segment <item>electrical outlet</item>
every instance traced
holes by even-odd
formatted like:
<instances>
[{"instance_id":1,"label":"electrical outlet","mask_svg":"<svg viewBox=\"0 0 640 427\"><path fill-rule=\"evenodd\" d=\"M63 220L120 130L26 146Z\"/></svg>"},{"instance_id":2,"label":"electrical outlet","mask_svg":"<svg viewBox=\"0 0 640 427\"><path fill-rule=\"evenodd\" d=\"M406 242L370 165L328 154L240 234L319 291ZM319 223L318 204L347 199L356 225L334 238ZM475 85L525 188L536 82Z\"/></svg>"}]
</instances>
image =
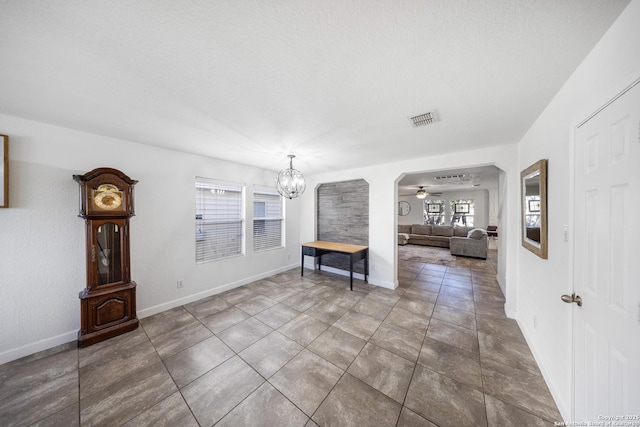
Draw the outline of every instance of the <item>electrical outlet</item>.
<instances>
[{"instance_id":1,"label":"electrical outlet","mask_svg":"<svg viewBox=\"0 0 640 427\"><path fill-rule=\"evenodd\" d=\"M563 225L563 237L565 242L569 242L568 231L569 226L567 225Z\"/></svg>"},{"instance_id":2,"label":"electrical outlet","mask_svg":"<svg viewBox=\"0 0 640 427\"><path fill-rule=\"evenodd\" d=\"M177 288L183 288L184 286L183 280L181 279L180 278L177 282Z\"/></svg>"},{"instance_id":3,"label":"electrical outlet","mask_svg":"<svg viewBox=\"0 0 640 427\"><path fill-rule=\"evenodd\" d=\"M537 328L537 316L534 316L533 319L533 324L534 328Z\"/></svg>"}]
</instances>

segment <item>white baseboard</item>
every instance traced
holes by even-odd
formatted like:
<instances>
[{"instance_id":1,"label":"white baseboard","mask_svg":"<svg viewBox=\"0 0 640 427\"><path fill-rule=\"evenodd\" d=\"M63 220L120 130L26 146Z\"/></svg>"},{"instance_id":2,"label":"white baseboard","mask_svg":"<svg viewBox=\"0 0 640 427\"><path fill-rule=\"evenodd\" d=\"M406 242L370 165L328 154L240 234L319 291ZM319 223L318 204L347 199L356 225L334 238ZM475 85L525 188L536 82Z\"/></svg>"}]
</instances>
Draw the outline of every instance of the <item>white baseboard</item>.
<instances>
[{"instance_id":1,"label":"white baseboard","mask_svg":"<svg viewBox=\"0 0 640 427\"><path fill-rule=\"evenodd\" d=\"M42 351L47 350L51 348L77 340L78 329L73 331L68 332L52 337L48 338L16 348L0 353L0 365Z\"/></svg>"},{"instance_id":2,"label":"white baseboard","mask_svg":"<svg viewBox=\"0 0 640 427\"><path fill-rule=\"evenodd\" d=\"M519 319L516 320L519 326L537 364L548 387L554 401L563 419L564 420L557 420L558 422L563 421L566 423L571 419L571 410L563 405L559 393L551 380L547 369L539 356L533 343L529 336L528 331L523 325Z\"/></svg>"},{"instance_id":3,"label":"white baseboard","mask_svg":"<svg viewBox=\"0 0 640 427\"><path fill-rule=\"evenodd\" d=\"M250 277L201 292L137 311L137 317L140 319L183 305L196 301L200 299L232 289L294 268L300 265L296 263ZM0 353L0 364L2 364L42 351L73 341L77 340L78 329L48 338Z\"/></svg>"},{"instance_id":4,"label":"white baseboard","mask_svg":"<svg viewBox=\"0 0 640 427\"><path fill-rule=\"evenodd\" d=\"M164 311L184 305L210 296L215 295L234 288L259 280L270 277L276 274L298 267L300 264L291 264L291 265L283 267L243 279L214 288L167 302L140 310L137 313L139 319L154 315Z\"/></svg>"},{"instance_id":5,"label":"white baseboard","mask_svg":"<svg viewBox=\"0 0 640 427\"><path fill-rule=\"evenodd\" d=\"M397 289L398 283L383 281L375 278L368 274L367 281L369 284L386 288L391 289ZM346 270L338 269L333 267L322 265L320 270L335 274L348 277L350 276L350 272ZM354 272L353 275L354 279L365 280L364 274ZM314 270L314 266L310 263L309 264L305 263L305 268L310 270Z\"/></svg>"}]
</instances>

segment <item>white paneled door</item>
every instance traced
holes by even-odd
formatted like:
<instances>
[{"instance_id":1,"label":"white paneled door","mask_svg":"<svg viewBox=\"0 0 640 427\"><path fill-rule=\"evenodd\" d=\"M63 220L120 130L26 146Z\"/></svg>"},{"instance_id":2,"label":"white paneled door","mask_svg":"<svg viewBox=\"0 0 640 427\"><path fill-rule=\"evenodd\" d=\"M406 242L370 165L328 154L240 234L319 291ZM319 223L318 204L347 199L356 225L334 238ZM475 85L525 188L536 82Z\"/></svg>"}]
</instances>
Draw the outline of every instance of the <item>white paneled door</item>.
<instances>
[{"instance_id":1,"label":"white paneled door","mask_svg":"<svg viewBox=\"0 0 640 427\"><path fill-rule=\"evenodd\" d=\"M575 421L607 422L617 420L608 417L630 417L616 421L636 422L628 425L640 425L640 405L640 131L640 84L636 84L578 128L576 134L575 165L575 188L574 289L576 298L580 297L582 305L573 302L574 318L574 398Z\"/></svg>"}]
</instances>

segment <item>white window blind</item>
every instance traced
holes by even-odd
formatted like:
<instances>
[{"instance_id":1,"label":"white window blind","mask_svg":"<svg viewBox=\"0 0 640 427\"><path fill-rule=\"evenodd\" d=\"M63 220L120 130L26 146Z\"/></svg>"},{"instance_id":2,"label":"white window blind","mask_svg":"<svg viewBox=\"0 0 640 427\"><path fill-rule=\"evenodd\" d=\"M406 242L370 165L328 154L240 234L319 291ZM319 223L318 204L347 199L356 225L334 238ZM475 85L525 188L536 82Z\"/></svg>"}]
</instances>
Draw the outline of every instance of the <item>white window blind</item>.
<instances>
[{"instance_id":1,"label":"white window blind","mask_svg":"<svg viewBox=\"0 0 640 427\"><path fill-rule=\"evenodd\" d=\"M240 255L243 253L244 243L243 186L239 184L223 182L200 177L196 177L195 185L196 189L196 215L195 219L196 231L196 262L202 262Z\"/></svg>"},{"instance_id":2,"label":"white window blind","mask_svg":"<svg viewBox=\"0 0 640 427\"><path fill-rule=\"evenodd\" d=\"M270 187L254 186L253 201L253 247L255 252L271 249L283 247L284 206L282 197L275 188Z\"/></svg>"}]
</instances>

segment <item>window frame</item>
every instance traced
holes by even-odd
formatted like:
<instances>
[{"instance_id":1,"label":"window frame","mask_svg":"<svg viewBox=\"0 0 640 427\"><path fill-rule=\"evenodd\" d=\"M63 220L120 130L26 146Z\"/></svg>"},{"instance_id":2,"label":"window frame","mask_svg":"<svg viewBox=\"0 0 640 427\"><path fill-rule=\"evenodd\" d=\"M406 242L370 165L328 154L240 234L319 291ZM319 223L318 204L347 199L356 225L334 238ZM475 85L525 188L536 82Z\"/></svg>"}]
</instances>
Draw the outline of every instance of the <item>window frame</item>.
<instances>
[{"instance_id":1,"label":"window frame","mask_svg":"<svg viewBox=\"0 0 640 427\"><path fill-rule=\"evenodd\" d=\"M253 189L252 214L253 212L252 225L253 247L253 253L259 253L272 250L281 249L285 248L285 226L286 222L285 205L285 200L275 187L254 184ZM278 243L270 245L268 243L262 246L258 242L269 241L268 230L268 225L279 221L279 230ZM274 204L269 205L267 200L259 200L262 195L266 199L276 197L278 201L276 210L274 210ZM256 216L256 203L262 203L264 216L260 217ZM274 211L279 215L271 216ZM258 236L258 230L263 231Z\"/></svg>"},{"instance_id":2,"label":"window frame","mask_svg":"<svg viewBox=\"0 0 640 427\"><path fill-rule=\"evenodd\" d=\"M197 264L212 262L245 255L246 235L245 202L245 184L196 176L195 182L195 260ZM228 193L236 195L234 199L229 199L226 206L216 204L215 195L210 198L205 197L209 194L203 191L207 190L218 196L223 196ZM226 241L231 243L221 245L216 243L216 238L220 242L224 241L224 234L231 236L235 234L236 238ZM226 230L221 226L218 231L216 225L231 224ZM206 209L205 204L209 204L209 210ZM221 229L224 233L219 233Z\"/></svg>"}]
</instances>

